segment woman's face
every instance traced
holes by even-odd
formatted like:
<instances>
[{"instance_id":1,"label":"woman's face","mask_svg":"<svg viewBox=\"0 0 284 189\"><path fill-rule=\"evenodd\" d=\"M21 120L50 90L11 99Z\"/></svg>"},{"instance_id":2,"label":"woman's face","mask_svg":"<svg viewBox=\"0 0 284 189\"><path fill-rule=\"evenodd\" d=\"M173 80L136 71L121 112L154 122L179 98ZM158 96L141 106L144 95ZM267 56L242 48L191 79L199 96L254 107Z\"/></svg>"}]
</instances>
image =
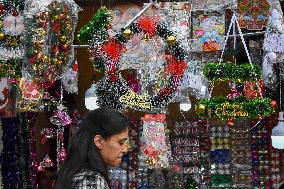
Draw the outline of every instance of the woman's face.
<instances>
[{"instance_id":1,"label":"woman's face","mask_svg":"<svg viewBox=\"0 0 284 189\"><path fill-rule=\"evenodd\" d=\"M109 166L117 167L120 165L122 158L122 157L126 152L127 154L127 145L128 133L128 129L126 129L126 130L118 134L112 136L106 139L101 138L101 140L99 146L96 142L96 136L95 138L95 142L99 149L102 157L105 164Z\"/></svg>"}]
</instances>

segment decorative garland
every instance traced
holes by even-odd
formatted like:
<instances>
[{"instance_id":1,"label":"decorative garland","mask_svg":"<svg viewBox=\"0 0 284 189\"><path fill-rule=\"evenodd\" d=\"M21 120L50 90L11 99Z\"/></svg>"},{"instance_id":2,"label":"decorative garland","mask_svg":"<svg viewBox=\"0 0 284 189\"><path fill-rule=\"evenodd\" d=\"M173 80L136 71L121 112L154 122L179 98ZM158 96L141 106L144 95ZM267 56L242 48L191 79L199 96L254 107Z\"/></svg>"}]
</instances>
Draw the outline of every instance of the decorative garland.
<instances>
[{"instance_id":1,"label":"decorative garland","mask_svg":"<svg viewBox=\"0 0 284 189\"><path fill-rule=\"evenodd\" d=\"M247 81L251 81L260 80L261 78L261 69L258 65L252 64L254 65L248 64L242 64L238 65L231 63L217 63L211 62L213 63L208 63L204 68L204 74L207 79L213 81L229 81L227 80L241 82Z\"/></svg>"},{"instance_id":2,"label":"decorative garland","mask_svg":"<svg viewBox=\"0 0 284 189\"><path fill-rule=\"evenodd\" d=\"M70 54L73 52L70 45L72 44L74 28L76 24L74 21L74 16L72 11L70 5L64 2L59 1L55 0L56 1L52 1L44 11L40 11L32 15L32 18L27 18L26 23L27 23L26 28L28 28L26 35L26 43L27 53L26 55L28 64L27 67L29 72L36 77L42 80L46 81L53 81L59 78L63 72L66 65L70 63L72 58Z\"/></svg>"},{"instance_id":3,"label":"decorative garland","mask_svg":"<svg viewBox=\"0 0 284 189\"><path fill-rule=\"evenodd\" d=\"M3 150L1 154L1 158L2 178L2 185L4 189L16 188L20 188L22 182L21 177L21 172L19 163L19 153L17 150L17 138L19 130L18 123L18 119L16 118L2 118L3 139Z\"/></svg>"},{"instance_id":4,"label":"decorative garland","mask_svg":"<svg viewBox=\"0 0 284 189\"><path fill-rule=\"evenodd\" d=\"M16 59L10 59L3 61L4 60L0 60L0 77L18 78L20 78L22 74L21 73L22 59L18 58L14 58Z\"/></svg>"},{"instance_id":5,"label":"decorative garland","mask_svg":"<svg viewBox=\"0 0 284 189\"><path fill-rule=\"evenodd\" d=\"M245 97L241 96L242 97L237 97L233 99L229 100L225 97L218 97L209 99L203 99L197 102L195 109L196 114L200 117L205 118L219 118L223 120L227 120L231 118L244 118L253 119L261 117L266 117L270 115L275 112L271 99L267 98L256 98L248 101Z\"/></svg>"},{"instance_id":6,"label":"decorative garland","mask_svg":"<svg viewBox=\"0 0 284 189\"><path fill-rule=\"evenodd\" d=\"M158 24L157 20L147 17L141 17L137 22L131 25L129 29L124 30L122 34L118 34L114 37L111 37L100 46L101 52L107 57L99 59L106 65L106 77L98 83L97 88L98 102L101 106L105 106L120 109L126 106L129 106L135 109L146 110L158 109L164 107L168 102L171 97L173 92L175 92L184 73L186 67L184 51L180 46L172 32L168 30L162 25ZM164 70L170 76L165 87L152 96L146 95L141 95L136 93L128 87L126 83L120 74L119 65L119 60L122 53L125 49L125 43L135 34L140 34L142 33L146 39L157 35L166 41L167 47L167 53L166 57L167 63Z\"/></svg>"},{"instance_id":7,"label":"decorative garland","mask_svg":"<svg viewBox=\"0 0 284 189\"><path fill-rule=\"evenodd\" d=\"M99 9L95 15L87 25L83 26L80 30L78 36L77 34L77 39L82 43L87 43L92 37L94 33L96 33L102 29L107 27L109 24L112 18L110 12L106 7L103 7Z\"/></svg>"}]
</instances>

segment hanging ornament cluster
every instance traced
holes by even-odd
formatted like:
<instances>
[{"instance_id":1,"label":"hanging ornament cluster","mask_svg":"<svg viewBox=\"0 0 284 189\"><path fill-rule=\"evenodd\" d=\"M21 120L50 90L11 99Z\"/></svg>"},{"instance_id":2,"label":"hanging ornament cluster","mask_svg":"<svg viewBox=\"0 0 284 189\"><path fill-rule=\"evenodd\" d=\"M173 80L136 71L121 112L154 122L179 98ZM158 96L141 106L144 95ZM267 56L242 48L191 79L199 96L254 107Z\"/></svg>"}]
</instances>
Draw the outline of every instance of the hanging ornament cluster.
<instances>
[{"instance_id":1,"label":"hanging ornament cluster","mask_svg":"<svg viewBox=\"0 0 284 189\"><path fill-rule=\"evenodd\" d=\"M195 110L196 114L201 117L206 118L219 118L223 120L228 120L231 118L246 118L251 119L263 117L266 117L270 115L275 112L275 107L272 103L271 99L267 98L256 98L249 100L242 96L232 99L228 99L225 97L219 97L208 99L204 99L200 100L196 103Z\"/></svg>"},{"instance_id":2,"label":"hanging ornament cluster","mask_svg":"<svg viewBox=\"0 0 284 189\"><path fill-rule=\"evenodd\" d=\"M14 1L4 0L0 2L0 46L6 48L14 49L15 50L19 48L22 44L22 31L23 33L22 20L23 18L22 13L24 9L24 5L25 1L23 0L16 0Z\"/></svg>"},{"instance_id":3,"label":"hanging ornament cluster","mask_svg":"<svg viewBox=\"0 0 284 189\"><path fill-rule=\"evenodd\" d=\"M25 45L26 49L26 63L25 67L29 74L41 81L54 81L60 78L65 69L66 66L73 62L73 48L71 47L73 40L73 35L77 20L76 16L79 8L71 1L52 0L48 5L45 1L41 3L37 2L32 2L26 6L25 27L27 28Z\"/></svg>"},{"instance_id":4,"label":"hanging ornament cluster","mask_svg":"<svg viewBox=\"0 0 284 189\"><path fill-rule=\"evenodd\" d=\"M101 60L103 60L106 68L106 77L97 84L97 93L99 100L101 106L106 106L115 108L130 107L135 109L144 110L158 109L166 106L173 93L177 88L186 68L186 64L184 61L185 57L183 49L179 47L179 44L176 40L176 38L171 31L167 30L164 26L158 23L158 18L154 18L142 16L136 23L132 24L129 28L124 30L122 33L110 38L100 46L101 52ZM164 88L160 89L157 93L151 96L149 95L141 95L135 92L127 86L126 81L121 77L120 70L120 64L119 60L125 48L125 43L136 34L143 34L144 38L147 39L157 35L166 41L166 60L167 62L164 68L164 73L169 75ZM109 99L113 99L110 102Z\"/></svg>"},{"instance_id":5,"label":"hanging ornament cluster","mask_svg":"<svg viewBox=\"0 0 284 189\"><path fill-rule=\"evenodd\" d=\"M238 64L240 65L229 63L217 63L211 62L213 63L209 63L205 66L203 71L205 76L208 80L215 81L233 81L240 82L249 81L253 81L261 79L261 69L258 65L252 64Z\"/></svg>"}]
</instances>

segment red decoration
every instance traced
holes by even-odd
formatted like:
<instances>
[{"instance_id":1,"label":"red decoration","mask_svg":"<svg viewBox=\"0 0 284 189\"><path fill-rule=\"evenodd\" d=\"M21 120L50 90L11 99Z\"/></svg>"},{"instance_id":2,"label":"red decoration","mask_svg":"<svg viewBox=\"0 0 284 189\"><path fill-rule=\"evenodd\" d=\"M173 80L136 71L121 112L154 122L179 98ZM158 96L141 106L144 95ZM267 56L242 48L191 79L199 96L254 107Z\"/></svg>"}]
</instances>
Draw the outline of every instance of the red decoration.
<instances>
[{"instance_id":1,"label":"red decoration","mask_svg":"<svg viewBox=\"0 0 284 189\"><path fill-rule=\"evenodd\" d=\"M257 97L262 97L265 91L265 86L263 80L259 80L257 85L256 82L245 82L244 89L244 93L247 99L253 99Z\"/></svg>"},{"instance_id":2,"label":"red decoration","mask_svg":"<svg viewBox=\"0 0 284 189\"><path fill-rule=\"evenodd\" d=\"M72 71L78 72L78 63L76 63L74 64L72 69L74 70Z\"/></svg>"},{"instance_id":3,"label":"red decoration","mask_svg":"<svg viewBox=\"0 0 284 189\"><path fill-rule=\"evenodd\" d=\"M277 106L277 102L274 100L272 100L270 104L271 106L271 107L275 109Z\"/></svg>"},{"instance_id":4,"label":"red decoration","mask_svg":"<svg viewBox=\"0 0 284 189\"><path fill-rule=\"evenodd\" d=\"M16 10L12 10L12 16L16 16L15 17L19 15L18 11Z\"/></svg>"},{"instance_id":5,"label":"red decoration","mask_svg":"<svg viewBox=\"0 0 284 189\"><path fill-rule=\"evenodd\" d=\"M26 79L22 78L20 82L19 86L21 90L23 99L33 101L37 101L41 98L40 89L36 82L34 81L30 81Z\"/></svg>"},{"instance_id":6,"label":"red decoration","mask_svg":"<svg viewBox=\"0 0 284 189\"><path fill-rule=\"evenodd\" d=\"M63 49L66 53L69 49L69 45L65 44L63 45Z\"/></svg>"},{"instance_id":7,"label":"red decoration","mask_svg":"<svg viewBox=\"0 0 284 189\"><path fill-rule=\"evenodd\" d=\"M60 26L58 22L54 22L53 27L53 31L56 33L58 33L60 28Z\"/></svg>"},{"instance_id":8,"label":"red decoration","mask_svg":"<svg viewBox=\"0 0 284 189\"><path fill-rule=\"evenodd\" d=\"M2 15L4 13L5 7L3 4L0 4L0 15Z\"/></svg>"},{"instance_id":9,"label":"red decoration","mask_svg":"<svg viewBox=\"0 0 284 189\"><path fill-rule=\"evenodd\" d=\"M157 24L159 21L159 17L154 17L142 16L137 22L137 23L139 27L140 28L141 28L143 32L150 35L151 36L152 36L156 35L157 29Z\"/></svg>"},{"instance_id":10,"label":"red decoration","mask_svg":"<svg viewBox=\"0 0 284 189\"><path fill-rule=\"evenodd\" d=\"M166 121L166 115L164 114L146 114L141 118L143 122L152 122L150 121L165 123Z\"/></svg>"},{"instance_id":11,"label":"red decoration","mask_svg":"<svg viewBox=\"0 0 284 189\"><path fill-rule=\"evenodd\" d=\"M232 116L230 119L229 117L228 125L233 126L234 124L234 118Z\"/></svg>"},{"instance_id":12,"label":"red decoration","mask_svg":"<svg viewBox=\"0 0 284 189\"><path fill-rule=\"evenodd\" d=\"M59 47L57 45L53 45L52 47L52 51L55 53L57 53L59 51Z\"/></svg>"},{"instance_id":13,"label":"red decoration","mask_svg":"<svg viewBox=\"0 0 284 189\"><path fill-rule=\"evenodd\" d=\"M179 76L183 75L184 71L187 66L185 62L180 60L178 60L175 58L171 56L167 56L168 62L168 63L165 68L165 72L170 74L172 75Z\"/></svg>"},{"instance_id":14,"label":"red decoration","mask_svg":"<svg viewBox=\"0 0 284 189\"><path fill-rule=\"evenodd\" d=\"M125 46L121 44L118 43L114 38L110 38L106 43L102 45L102 51L106 53L113 61L117 61L119 58L121 54L121 53L125 48Z\"/></svg>"},{"instance_id":15,"label":"red decoration","mask_svg":"<svg viewBox=\"0 0 284 189\"><path fill-rule=\"evenodd\" d=\"M29 63L33 65L34 63L35 65L36 57L34 56L29 58Z\"/></svg>"}]
</instances>

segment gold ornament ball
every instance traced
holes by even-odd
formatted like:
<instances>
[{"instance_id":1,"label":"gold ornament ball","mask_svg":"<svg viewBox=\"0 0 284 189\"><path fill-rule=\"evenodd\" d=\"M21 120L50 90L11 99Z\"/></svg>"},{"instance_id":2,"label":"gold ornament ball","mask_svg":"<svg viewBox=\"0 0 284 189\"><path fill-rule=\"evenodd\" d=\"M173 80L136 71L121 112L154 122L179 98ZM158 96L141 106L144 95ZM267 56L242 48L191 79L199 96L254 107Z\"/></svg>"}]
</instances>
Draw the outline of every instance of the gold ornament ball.
<instances>
[{"instance_id":1,"label":"gold ornament ball","mask_svg":"<svg viewBox=\"0 0 284 189\"><path fill-rule=\"evenodd\" d=\"M4 26L3 21L0 21L0 28L3 28Z\"/></svg>"},{"instance_id":2,"label":"gold ornament ball","mask_svg":"<svg viewBox=\"0 0 284 189\"><path fill-rule=\"evenodd\" d=\"M52 58L52 62L55 64L58 64L58 60L59 59L55 58L53 60Z\"/></svg>"},{"instance_id":3,"label":"gold ornament ball","mask_svg":"<svg viewBox=\"0 0 284 189\"><path fill-rule=\"evenodd\" d=\"M201 104L198 106L197 112L200 114L204 113L206 108L205 105Z\"/></svg>"},{"instance_id":4,"label":"gold ornament ball","mask_svg":"<svg viewBox=\"0 0 284 189\"><path fill-rule=\"evenodd\" d=\"M132 32L130 29L127 29L123 31L123 36L128 39L131 37L133 33Z\"/></svg>"},{"instance_id":5,"label":"gold ornament ball","mask_svg":"<svg viewBox=\"0 0 284 189\"><path fill-rule=\"evenodd\" d=\"M1 32L0 35L0 40L4 39L5 38L5 34Z\"/></svg>"},{"instance_id":6,"label":"gold ornament ball","mask_svg":"<svg viewBox=\"0 0 284 189\"><path fill-rule=\"evenodd\" d=\"M166 40L166 41L168 45L172 45L176 43L176 38L173 36L168 36Z\"/></svg>"},{"instance_id":7,"label":"gold ornament ball","mask_svg":"<svg viewBox=\"0 0 284 189\"><path fill-rule=\"evenodd\" d=\"M37 64L33 65L33 70L36 71L38 70L38 66L36 65Z\"/></svg>"},{"instance_id":8,"label":"gold ornament ball","mask_svg":"<svg viewBox=\"0 0 284 189\"><path fill-rule=\"evenodd\" d=\"M42 59L44 62L49 62L49 57L46 55L44 55Z\"/></svg>"},{"instance_id":9,"label":"gold ornament ball","mask_svg":"<svg viewBox=\"0 0 284 189\"><path fill-rule=\"evenodd\" d=\"M67 38L66 36L61 36L60 39L61 42L66 42Z\"/></svg>"},{"instance_id":10,"label":"gold ornament ball","mask_svg":"<svg viewBox=\"0 0 284 189\"><path fill-rule=\"evenodd\" d=\"M146 41L149 41L150 40L150 36L147 34L145 34L143 38L145 42Z\"/></svg>"},{"instance_id":11,"label":"gold ornament ball","mask_svg":"<svg viewBox=\"0 0 284 189\"><path fill-rule=\"evenodd\" d=\"M57 20L60 18L59 15L55 15L53 19L56 21Z\"/></svg>"}]
</instances>

